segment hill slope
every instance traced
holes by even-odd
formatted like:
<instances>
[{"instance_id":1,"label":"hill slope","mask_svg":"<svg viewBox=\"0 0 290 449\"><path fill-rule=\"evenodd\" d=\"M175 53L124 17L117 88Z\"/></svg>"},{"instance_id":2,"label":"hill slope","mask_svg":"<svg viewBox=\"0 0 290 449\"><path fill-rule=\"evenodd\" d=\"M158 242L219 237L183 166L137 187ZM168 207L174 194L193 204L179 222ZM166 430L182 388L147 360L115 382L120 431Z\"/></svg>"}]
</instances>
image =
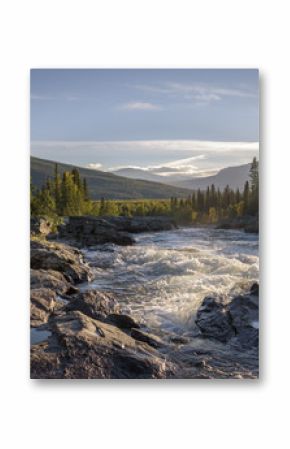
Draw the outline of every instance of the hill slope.
<instances>
[{"instance_id":1,"label":"hill slope","mask_svg":"<svg viewBox=\"0 0 290 449\"><path fill-rule=\"evenodd\" d=\"M109 199L135 199L146 198L155 199L170 198L171 196L182 197L188 196L191 192L185 188L170 186L163 184L154 182L130 179L106 172L99 171L78 167L81 176L86 178L88 186L90 197L96 200L102 197ZM54 170L55 162L34 157L31 157L31 180L34 185L41 187L45 182L47 178L53 176ZM70 170L75 166L62 163L58 163L59 172Z\"/></svg>"},{"instance_id":2,"label":"hill slope","mask_svg":"<svg viewBox=\"0 0 290 449\"><path fill-rule=\"evenodd\" d=\"M249 174L251 163L243 165L232 167L228 167L221 170L214 176L202 177L189 179L178 183L178 186L194 190L199 188L204 189L213 184L218 188L223 189L228 185L234 189L238 188L242 190L246 181L249 180Z\"/></svg>"}]
</instances>

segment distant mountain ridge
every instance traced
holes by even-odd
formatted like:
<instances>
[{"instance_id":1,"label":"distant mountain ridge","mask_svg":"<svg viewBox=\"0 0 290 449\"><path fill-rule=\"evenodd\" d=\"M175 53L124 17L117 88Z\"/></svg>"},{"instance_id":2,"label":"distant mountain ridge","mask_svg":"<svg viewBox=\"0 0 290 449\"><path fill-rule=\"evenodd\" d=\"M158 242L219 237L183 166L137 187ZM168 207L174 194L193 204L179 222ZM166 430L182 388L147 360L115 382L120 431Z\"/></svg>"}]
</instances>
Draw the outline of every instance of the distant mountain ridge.
<instances>
[{"instance_id":1,"label":"distant mountain ridge","mask_svg":"<svg viewBox=\"0 0 290 449\"><path fill-rule=\"evenodd\" d=\"M223 189L228 185L233 189L238 189L242 190L246 181L249 180L250 171L251 163L239 166L227 167L219 171L216 175L205 177L194 178L183 181L176 184L181 187L191 189L204 189L208 186L214 184L216 188Z\"/></svg>"},{"instance_id":2,"label":"distant mountain ridge","mask_svg":"<svg viewBox=\"0 0 290 449\"><path fill-rule=\"evenodd\" d=\"M114 171L115 174L127 177L131 179L140 179L158 182L169 185L195 190L199 188L203 190L212 184L214 184L217 188L224 189L228 185L234 189L243 189L245 183L249 178L249 173L251 164L244 164L244 165L228 167L222 169L215 175L203 177L193 177L189 179L185 179L181 180L174 177L164 177L141 169L129 168L124 168Z\"/></svg>"},{"instance_id":3,"label":"distant mountain ridge","mask_svg":"<svg viewBox=\"0 0 290 449\"><path fill-rule=\"evenodd\" d=\"M142 180L131 179L115 175L116 174L81 167L77 167L81 176L86 178L91 199L97 200L103 197L106 199L139 199L143 198L152 199L163 199L173 197L187 197L191 192L189 189L159 183ZM52 177L54 173L55 161L52 161L31 157L31 178L32 184L40 188L45 182L48 177ZM74 165L66 164L57 162L60 174L75 167Z\"/></svg>"}]
</instances>

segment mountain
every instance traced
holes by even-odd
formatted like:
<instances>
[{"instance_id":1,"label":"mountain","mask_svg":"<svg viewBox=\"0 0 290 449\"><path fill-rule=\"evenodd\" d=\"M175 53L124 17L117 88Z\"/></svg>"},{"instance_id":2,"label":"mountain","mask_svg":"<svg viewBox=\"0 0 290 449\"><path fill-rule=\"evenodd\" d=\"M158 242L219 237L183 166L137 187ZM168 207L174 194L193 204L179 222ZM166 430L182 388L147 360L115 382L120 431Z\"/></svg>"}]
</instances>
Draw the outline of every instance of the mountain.
<instances>
[{"instance_id":1,"label":"mountain","mask_svg":"<svg viewBox=\"0 0 290 449\"><path fill-rule=\"evenodd\" d=\"M182 197L187 197L191 192L184 188L166 185L160 183L141 180L130 179L111 173L78 167L81 177L85 177L87 181L90 197L96 200L102 197L109 199L138 199L142 198L153 199L157 199L170 198L171 196ZM45 182L48 177L52 177L54 172L55 162L34 157L31 157L31 178L32 184L41 187ZM58 163L58 168L60 173L73 169L73 165Z\"/></svg>"},{"instance_id":2,"label":"mountain","mask_svg":"<svg viewBox=\"0 0 290 449\"><path fill-rule=\"evenodd\" d=\"M192 190L201 189L205 189L213 183L218 188L222 189L227 185L234 189L238 188L243 189L245 181L249 179L249 172L251 163L239 166L229 167L222 169L215 175L203 177L195 177L188 179L174 176L166 177L154 174L141 169L129 168L124 168L114 171L115 174L124 176L133 179L144 179L161 183L168 185L175 186Z\"/></svg>"},{"instance_id":3,"label":"mountain","mask_svg":"<svg viewBox=\"0 0 290 449\"><path fill-rule=\"evenodd\" d=\"M222 189L228 185L234 189L238 189L242 190L246 181L249 180L249 176L251 164L250 163L244 165L232 167L228 167L220 170L217 174L213 176L203 177L199 177L193 178L178 182L178 186L189 189L194 190L199 188L204 189L213 184L218 188Z\"/></svg>"}]
</instances>

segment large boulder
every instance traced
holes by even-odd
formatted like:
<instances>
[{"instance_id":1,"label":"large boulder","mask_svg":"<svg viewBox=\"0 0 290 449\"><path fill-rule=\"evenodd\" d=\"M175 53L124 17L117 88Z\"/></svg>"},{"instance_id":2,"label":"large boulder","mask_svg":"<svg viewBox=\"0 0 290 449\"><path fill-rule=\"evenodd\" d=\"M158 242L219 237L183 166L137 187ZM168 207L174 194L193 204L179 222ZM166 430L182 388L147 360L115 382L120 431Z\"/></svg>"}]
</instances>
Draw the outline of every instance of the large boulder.
<instances>
[{"instance_id":1,"label":"large boulder","mask_svg":"<svg viewBox=\"0 0 290 449\"><path fill-rule=\"evenodd\" d=\"M248 294L235 296L228 304L222 298L206 297L198 311L196 317L196 323L203 337L215 339L224 343L231 342L241 348L248 348L257 347L259 343L259 299L258 295L259 291L259 287L257 283L252 285Z\"/></svg>"},{"instance_id":2,"label":"large boulder","mask_svg":"<svg viewBox=\"0 0 290 449\"><path fill-rule=\"evenodd\" d=\"M226 342L235 335L235 333L231 323L229 315L225 306L220 299L212 297L205 297L197 313L196 319L196 323L201 332L204 337L213 338L222 342Z\"/></svg>"},{"instance_id":3,"label":"large boulder","mask_svg":"<svg viewBox=\"0 0 290 449\"><path fill-rule=\"evenodd\" d=\"M147 378L161 378L172 377L174 373L174 366L163 358L156 350L145 343L137 341L116 327L90 318L77 311L55 318L52 328L52 336L45 342L32 346L31 355L31 378L77 379L98 378L108 379L113 378L126 378L130 379Z\"/></svg>"},{"instance_id":4,"label":"large boulder","mask_svg":"<svg viewBox=\"0 0 290 449\"><path fill-rule=\"evenodd\" d=\"M31 245L31 268L37 270L41 269L44 270L51 270L63 273L66 280L73 283L77 283L90 280L92 276L91 271L87 264L84 263L81 252L76 249L64 244L58 243L53 243L45 241L36 241L32 240Z\"/></svg>"}]
</instances>

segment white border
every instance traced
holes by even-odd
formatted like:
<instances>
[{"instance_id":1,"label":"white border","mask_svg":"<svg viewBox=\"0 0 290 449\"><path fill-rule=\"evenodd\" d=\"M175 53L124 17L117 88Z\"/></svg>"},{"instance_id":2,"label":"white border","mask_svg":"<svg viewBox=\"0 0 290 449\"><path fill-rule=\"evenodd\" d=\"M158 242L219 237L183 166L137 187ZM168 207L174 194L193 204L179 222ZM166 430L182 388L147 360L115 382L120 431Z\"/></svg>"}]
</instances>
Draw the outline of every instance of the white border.
<instances>
[{"instance_id":1,"label":"white border","mask_svg":"<svg viewBox=\"0 0 290 449\"><path fill-rule=\"evenodd\" d=\"M95 447L181 448L199 446L218 449L272 446L287 448L289 412L289 294L287 282L289 275L289 223L286 218L289 209L288 192L289 153L288 144L289 114L288 110L289 84L289 15L286 1L266 2L240 1L133 0L111 1L18 1L2 2L0 18L1 67L1 134L3 138L1 156L1 248L2 252L1 289L1 369L2 447L59 448ZM150 382L29 381L28 334L28 249L29 109L28 105L29 71L31 67L172 67L225 68L256 67L260 68L262 92L261 109L261 134L262 204L261 211L262 233L262 349L261 353L262 377L260 381L184 381Z\"/></svg>"}]
</instances>

